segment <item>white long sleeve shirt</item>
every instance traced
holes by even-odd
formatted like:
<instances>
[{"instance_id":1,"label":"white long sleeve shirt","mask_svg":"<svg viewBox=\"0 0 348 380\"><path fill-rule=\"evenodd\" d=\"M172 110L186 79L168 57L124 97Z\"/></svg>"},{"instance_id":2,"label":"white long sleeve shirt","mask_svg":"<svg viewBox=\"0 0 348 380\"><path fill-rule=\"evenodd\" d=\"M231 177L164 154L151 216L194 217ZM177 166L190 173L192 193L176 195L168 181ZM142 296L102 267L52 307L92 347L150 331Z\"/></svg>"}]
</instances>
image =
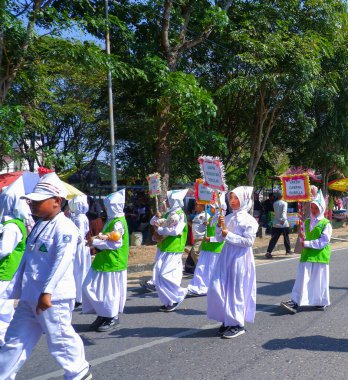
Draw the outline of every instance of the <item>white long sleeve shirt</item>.
<instances>
[{"instance_id":1,"label":"white long sleeve shirt","mask_svg":"<svg viewBox=\"0 0 348 380\"><path fill-rule=\"evenodd\" d=\"M304 241L304 247L306 248L321 249L328 245L331 239L332 233L332 227L331 223L328 223L322 233L320 237L317 239L309 241ZM322 218L320 219L314 218L316 219L311 219L310 224L310 231L314 230L313 229L319 222Z\"/></svg>"},{"instance_id":2,"label":"white long sleeve shirt","mask_svg":"<svg viewBox=\"0 0 348 380\"><path fill-rule=\"evenodd\" d=\"M3 228L2 237L1 235L0 242L0 260L12 253L15 248L19 243L22 239L23 237L22 233L19 228L15 223L9 223L11 224L6 224Z\"/></svg>"}]
</instances>

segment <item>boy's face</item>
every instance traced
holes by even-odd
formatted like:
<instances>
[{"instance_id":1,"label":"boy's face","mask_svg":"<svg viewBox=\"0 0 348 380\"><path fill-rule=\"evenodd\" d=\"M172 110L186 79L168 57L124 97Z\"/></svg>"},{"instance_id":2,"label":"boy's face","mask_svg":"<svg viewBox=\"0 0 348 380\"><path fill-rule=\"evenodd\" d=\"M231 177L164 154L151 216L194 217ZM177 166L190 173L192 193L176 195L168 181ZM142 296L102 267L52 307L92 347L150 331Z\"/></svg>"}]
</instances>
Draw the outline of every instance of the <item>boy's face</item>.
<instances>
[{"instance_id":1,"label":"boy's face","mask_svg":"<svg viewBox=\"0 0 348 380\"><path fill-rule=\"evenodd\" d=\"M239 199L236 195L236 194L232 192L230 195L229 201L230 205L233 210L238 210L240 207L240 203Z\"/></svg>"},{"instance_id":2,"label":"boy's face","mask_svg":"<svg viewBox=\"0 0 348 380\"><path fill-rule=\"evenodd\" d=\"M205 208L204 205L200 204L196 204L195 207L195 211L198 213L203 212Z\"/></svg>"},{"instance_id":3,"label":"boy's face","mask_svg":"<svg viewBox=\"0 0 348 380\"><path fill-rule=\"evenodd\" d=\"M210 207L210 212L213 216L214 215L216 210L215 207L211 206Z\"/></svg>"},{"instance_id":4,"label":"boy's face","mask_svg":"<svg viewBox=\"0 0 348 380\"><path fill-rule=\"evenodd\" d=\"M30 200L29 203L30 208L33 215L39 218L41 218L45 220L49 220L53 218L61 209L61 206L62 198L58 197L53 197L40 201L36 201Z\"/></svg>"}]
</instances>

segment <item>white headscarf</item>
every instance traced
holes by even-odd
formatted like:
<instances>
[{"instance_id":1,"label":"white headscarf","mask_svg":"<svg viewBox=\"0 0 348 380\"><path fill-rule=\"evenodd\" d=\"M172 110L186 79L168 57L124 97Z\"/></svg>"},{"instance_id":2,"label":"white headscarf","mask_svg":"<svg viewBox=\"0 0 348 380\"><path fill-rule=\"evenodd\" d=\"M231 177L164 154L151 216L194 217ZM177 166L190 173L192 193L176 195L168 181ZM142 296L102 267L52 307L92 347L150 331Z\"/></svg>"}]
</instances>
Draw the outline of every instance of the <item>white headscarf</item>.
<instances>
[{"instance_id":1,"label":"white headscarf","mask_svg":"<svg viewBox=\"0 0 348 380\"><path fill-rule=\"evenodd\" d=\"M88 212L89 208L87 197L86 195L78 195L69 201L69 208L72 213L76 216L81 214L85 214Z\"/></svg>"},{"instance_id":2,"label":"white headscarf","mask_svg":"<svg viewBox=\"0 0 348 380\"><path fill-rule=\"evenodd\" d=\"M29 207L26 201L22 199L17 195L13 193L7 193L6 190L0 195L0 215L2 215L2 220L7 220L11 219L16 218L24 220L30 220L31 212Z\"/></svg>"},{"instance_id":3,"label":"white headscarf","mask_svg":"<svg viewBox=\"0 0 348 380\"><path fill-rule=\"evenodd\" d=\"M218 196L220 201L222 212L221 210L221 215L225 215L226 214L227 206L225 198L226 200L226 193L224 192L222 192L218 194ZM215 223L220 215L220 208L219 203L216 199L216 201L213 206L215 210L215 212L212 218L212 224Z\"/></svg>"},{"instance_id":4,"label":"white headscarf","mask_svg":"<svg viewBox=\"0 0 348 380\"><path fill-rule=\"evenodd\" d=\"M312 199L312 203L316 204L319 209L320 213L319 216L315 217L317 219L321 219L325 216L324 215L326 208L326 204L325 199L323 195L321 190L319 190L317 194L316 198ZM312 219L312 215L311 213L311 217Z\"/></svg>"},{"instance_id":5,"label":"white headscarf","mask_svg":"<svg viewBox=\"0 0 348 380\"><path fill-rule=\"evenodd\" d=\"M233 213L239 213L243 211L247 212L251 209L253 202L253 187L249 186L239 186L231 191L228 195L229 197L232 192L237 196L240 202L240 208L237 210L233 210Z\"/></svg>"},{"instance_id":6,"label":"white headscarf","mask_svg":"<svg viewBox=\"0 0 348 380\"><path fill-rule=\"evenodd\" d=\"M184 199L188 191L188 189L184 189L182 190L177 190L167 191L167 197L169 204L169 210L168 208L167 212L170 212L183 207L184 205L183 199Z\"/></svg>"},{"instance_id":7,"label":"white headscarf","mask_svg":"<svg viewBox=\"0 0 348 380\"><path fill-rule=\"evenodd\" d=\"M115 219L113 218L125 216L123 211L125 204L125 189L109 194L104 200L104 204L106 209L108 220Z\"/></svg>"}]
</instances>

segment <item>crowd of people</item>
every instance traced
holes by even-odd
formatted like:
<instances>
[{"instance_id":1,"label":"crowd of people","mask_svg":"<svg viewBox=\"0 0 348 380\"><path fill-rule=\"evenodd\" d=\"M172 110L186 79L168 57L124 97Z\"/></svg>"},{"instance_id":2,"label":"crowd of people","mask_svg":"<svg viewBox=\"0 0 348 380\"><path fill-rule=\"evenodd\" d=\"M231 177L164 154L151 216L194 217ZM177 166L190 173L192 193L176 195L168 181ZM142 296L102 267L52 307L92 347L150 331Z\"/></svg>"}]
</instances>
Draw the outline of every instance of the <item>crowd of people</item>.
<instances>
[{"instance_id":1,"label":"crowd of people","mask_svg":"<svg viewBox=\"0 0 348 380\"><path fill-rule=\"evenodd\" d=\"M68 202L68 207L63 207L68 194L55 172L42 176L32 192L21 197L4 193L0 198L3 222L0 241L0 299L1 317L0 380L13 380L44 332L49 351L64 370L66 379L87 380L93 378L85 358L83 342L72 326L72 313L75 307L82 307L82 313L95 315L89 329L102 333L116 328L119 324L119 315L124 310L127 292L127 266L129 251L129 228L125 212L125 190L112 193L103 200L104 219L101 206L84 196L78 196ZM207 317L222 324L216 334L225 339L235 338L245 333L245 323L254 323L256 308L256 273L252 247L260 224L250 213L254 200L253 187L240 186L223 195L208 209L196 204L195 213L189 220L183 208L187 189L168 191L166 203L149 221L153 229L152 239L158 244L152 279L144 286L157 294L160 306L158 311L166 313L175 311L187 297L207 296ZM305 232L301 236L302 251L291 299L280 304L281 308L294 315L301 306L312 305L323 311L329 304L329 273L331 225L324 215L326 204L319 190L311 199L309 218L305 224ZM194 268L193 277L187 288L182 286L182 259L190 226L194 240L190 255ZM288 228L283 218L285 203L280 198L272 205L276 216L269 251L281 229ZM34 225L24 222L32 216L36 219ZM146 215L146 211L137 212L138 216ZM14 299L20 300L14 309ZM226 216L228 205L231 212ZM91 252L96 254L91 261Z\"/></svg>"}]
</instances>

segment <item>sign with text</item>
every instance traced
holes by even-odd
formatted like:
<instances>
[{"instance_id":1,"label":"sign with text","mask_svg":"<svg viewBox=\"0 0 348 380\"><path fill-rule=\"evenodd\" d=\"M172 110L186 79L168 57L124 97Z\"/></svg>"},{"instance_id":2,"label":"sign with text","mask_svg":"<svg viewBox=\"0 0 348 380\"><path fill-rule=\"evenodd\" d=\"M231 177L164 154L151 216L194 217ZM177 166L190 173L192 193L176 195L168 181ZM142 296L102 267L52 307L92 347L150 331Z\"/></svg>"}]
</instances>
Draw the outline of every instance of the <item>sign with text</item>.
<instances>
[{"instance_id":1,"label":"sign with text","mask_svg":"<svg viewBox=\"0 0 348 380\"><path fill-rule=\"evenodd\" d=\"M311 201L310 185L309 176L306 174L298 174L294 175L286 175L281 177L282 191L283 195L283 199L288 202L307 202Z\"/></svg>"},{"instance_id":2,"label":"sign with text","mask_svg":"<svg viewBox=\"0 0 348 380\"><path fill-rule=\"evenodd\" d=\"M200 165L204 183L203 181L204 186L208 187L214 190L218 190L223 192L227 191L227 186L225 182L225 175L224 168L223 164L218 157L201 156L197 159Z\"/></svg>"},{"instance_id":3,"label":"sign with text","mask_svg":"<svg viewBox=\"0 0 348 380\"><path fill-rule=\"evenodd\" d=\"M159 195L161 191L161 177L159 173L148 174L147 180L149 185L149 196L151 197L155 197Z\"/></svg>"},{"instance_id":4,"label":"sign with text","mask_svg":"<svg viewBox=\"0 0 348 380\"><path fill-rule=\"evenodd\" d=\"M200 204L214 204L215 202L216 197L216 193L214 192L209 188L204 185L204 183L203 179L197 179L195 183L195 198L197 203Z\"/></svg>"}]
</instances>

